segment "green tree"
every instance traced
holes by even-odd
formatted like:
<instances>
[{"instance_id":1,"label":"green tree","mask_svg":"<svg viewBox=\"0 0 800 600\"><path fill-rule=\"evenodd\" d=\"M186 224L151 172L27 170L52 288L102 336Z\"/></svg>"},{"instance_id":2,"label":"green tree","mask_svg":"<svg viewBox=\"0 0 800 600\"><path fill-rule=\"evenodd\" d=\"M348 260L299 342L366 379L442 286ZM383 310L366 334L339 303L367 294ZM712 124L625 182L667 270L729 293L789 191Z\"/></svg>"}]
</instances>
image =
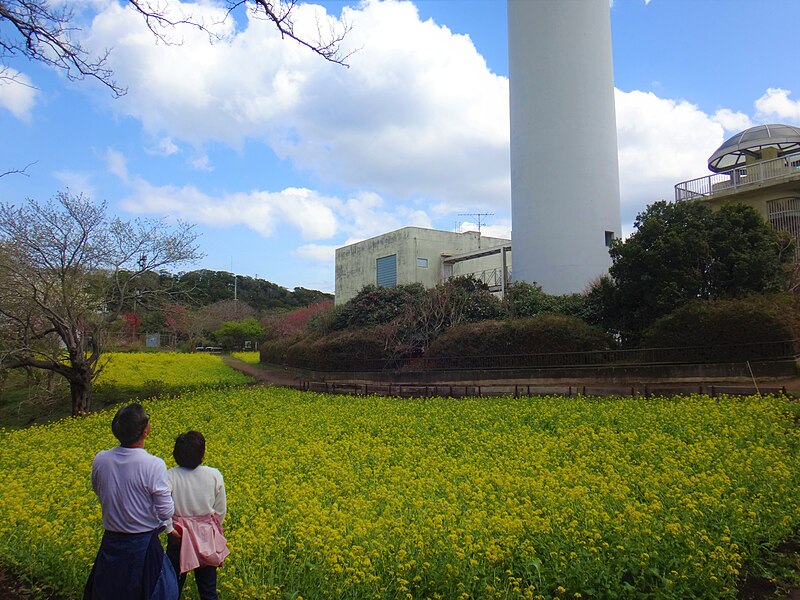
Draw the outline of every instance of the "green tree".
<instances>
[{"instance_id":1,"label":"green tree","mask_svg":"<svg viewBox=\"0 0 800 600\"><path fill-rule=\"evenodd\" d=\"M120 315L134 293L140 276L167 266L198 259L200 255L195 244L197 234L192 225L180 223L172 230L163 221L141 220L130 222L107 217L105 204L95 205L88 198L61 192L50 202L42 203L29 199L20 206L0 203L0 361L4 368L44 369L66 378L70 385L73 416L89 411L94 377L99 373L103 339L109 327Z\"/></svg>"},{"instance_id":2,"label":"green tree","mask_svg":"<svg viewBox=\"0 0 800 600\"><path fill-rule=\"evenodd\" d=\"M754 209L743 205L728 205L715 212L708 205L698 202L671 202L659 201L647 207L634 221L635 232L626 240L615 240L611 248L610 289L607 283L595 297L601 296L606 305L604 325L619 332L628 343L635 343L643 330L658 318L695 299L712 299L747 295L780 290L785 271L784 264L791 260L791 244L782 233L774 231Z\"/></svg>"},{"instance_id":3,"label":"green tree","mask_svg":"<svg viewBox=\"0 0 800 600\"><path fill-rule=\"evenodd\" d=\"M243 347L245 341L252 341L256 349L265 336L264 329L257 319L252 317L239 321L231 321L223 322L219 329L214 332L215 339L225 348L239 348Z\"/></svg>"},{"instance_id":4,"label":"green tree","mask_svg":"<svg viewBox=\"0 0 800 600\"><path fill-rule=\"evenodd\" d=\"M780 291L786 282L787 266L793 259L794 242L787 233L773 230L756 210L741 204L732 204L724 207L712 215L708 232L712 255L708 271L709 281L709 298L742 297L756 293Z\"/></svg>"}]
</instances>

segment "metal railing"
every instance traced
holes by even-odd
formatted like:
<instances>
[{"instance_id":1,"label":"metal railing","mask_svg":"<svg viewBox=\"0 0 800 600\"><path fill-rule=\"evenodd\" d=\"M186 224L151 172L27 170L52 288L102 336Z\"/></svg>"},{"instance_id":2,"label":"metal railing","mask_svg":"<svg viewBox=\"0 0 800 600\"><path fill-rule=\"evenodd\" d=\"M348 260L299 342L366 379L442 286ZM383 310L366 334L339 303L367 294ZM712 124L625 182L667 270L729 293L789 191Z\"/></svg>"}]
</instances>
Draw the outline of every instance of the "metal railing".
<instances>
[{"instance_id":1,"label":"metal railing","mask_svg":"<svg viewBox=\"0 0 800 600\"><path fill-rule=\"evenodd\" d=\"M499 268L487 269L480 271L469 273L474 279L492 288L498 289L502 288L502 268L498 267Z\"/></svg>"},{"instance_id":2,"label":"metal railing","mask_svg":"<svg viewBox=\"0 0 800 600\"><path fill-rule=\"evenodd\" d=\"M775 159L767 160L749 165L741 166L722 172L675 184L675 201L696 199L719 193L736 191L744 187L771 180L795 176L800 178L800 151Z\"/></svg>"}]
</instances>

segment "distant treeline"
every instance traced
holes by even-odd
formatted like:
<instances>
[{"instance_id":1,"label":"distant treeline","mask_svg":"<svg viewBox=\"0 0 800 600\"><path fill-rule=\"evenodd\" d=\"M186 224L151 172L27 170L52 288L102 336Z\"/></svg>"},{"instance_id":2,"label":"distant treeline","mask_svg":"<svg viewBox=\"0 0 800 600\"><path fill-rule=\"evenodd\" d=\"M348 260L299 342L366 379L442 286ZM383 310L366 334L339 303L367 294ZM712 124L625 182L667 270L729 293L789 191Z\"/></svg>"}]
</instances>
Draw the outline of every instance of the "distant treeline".
<instances>
[{"instance_id":1,"label":"distant treeline","mask_svg":"<svg viewBox=\"0 0 800 600\"><path fill-rule=\"evenodd\" d=\"M137 280L137 289L127 309L136 311L138 301L141 309L148 304L147 299L156 291L168 291L176 303L186 304L194 309L223 301L236 299L249 306L258 313L281 312L303 307L322 301L333 300L334 296L324 292L298 287L291 290L264 279L238 275L225 271L215 271L202 269L174 274L165 271L145 273Z\"/></svg>"}]
</instances>

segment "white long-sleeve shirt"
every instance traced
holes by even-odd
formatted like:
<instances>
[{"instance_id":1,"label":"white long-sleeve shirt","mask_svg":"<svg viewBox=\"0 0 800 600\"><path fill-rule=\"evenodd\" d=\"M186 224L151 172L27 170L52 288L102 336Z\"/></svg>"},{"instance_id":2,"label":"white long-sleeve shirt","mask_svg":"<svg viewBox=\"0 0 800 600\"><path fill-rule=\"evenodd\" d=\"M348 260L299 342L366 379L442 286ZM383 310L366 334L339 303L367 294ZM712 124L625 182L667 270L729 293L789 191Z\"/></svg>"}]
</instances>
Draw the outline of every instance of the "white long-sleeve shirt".
<instances>
[{"instance_id":1,"label":"white long-sleeve shirt","mask_svg":"<svg viewBox=\"0 0 800 600\"><path fill-rule=\"evenodd\" d=\"M141 533L153 530L168 524L173 512L173 503L170 493L167 470L163 460L148 453L142 448L117 447L99 452L93 462L91 479L93 488L101 503L104 528L109 531L124 533Z\"/></svg>"},{"instance_id":2,"label":"white long-sleeve shirt","mask_svg":"<svg viewBox=\"0 0 800 600\"><path fill-rule=\"evenodd\" d=\"M200 517L213 514L218 515L220 522L224 519L226 512L226 496L224 482L222 475L216 468L201 465L192 470L182 467L174 467L167 472L172 491L172 495L175 507L175 515L185 517Z\"/></svg>"}]
</instances>

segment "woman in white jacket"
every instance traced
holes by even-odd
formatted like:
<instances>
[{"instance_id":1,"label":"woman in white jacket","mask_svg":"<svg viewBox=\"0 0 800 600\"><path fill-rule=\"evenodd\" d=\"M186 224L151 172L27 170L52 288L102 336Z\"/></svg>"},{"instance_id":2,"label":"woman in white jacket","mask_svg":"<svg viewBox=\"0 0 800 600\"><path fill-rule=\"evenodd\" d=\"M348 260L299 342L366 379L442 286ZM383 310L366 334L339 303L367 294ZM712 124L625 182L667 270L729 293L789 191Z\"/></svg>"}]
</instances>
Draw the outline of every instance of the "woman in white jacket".
<instances>
[{"instance_id":1,"label":"woman in white jacket","mask_svg":"<svg viewBox=\"0 0 800 600\"><path fill-rule=\"evenodd\" d=\"M174 445L173 457L178 465L167 472L171 487L175 509L172 525L167 527L168 535L167 554L178 576L179 587L182 592L188 571L194 571L195 579L201 600L218 600L216 585L216 571L229 553L221 526L226 513L226 497L223 477L217 469L201 464L205 453L205 439L199 431L189 431L178 436Z\"/></svg>"}]
</instances>

